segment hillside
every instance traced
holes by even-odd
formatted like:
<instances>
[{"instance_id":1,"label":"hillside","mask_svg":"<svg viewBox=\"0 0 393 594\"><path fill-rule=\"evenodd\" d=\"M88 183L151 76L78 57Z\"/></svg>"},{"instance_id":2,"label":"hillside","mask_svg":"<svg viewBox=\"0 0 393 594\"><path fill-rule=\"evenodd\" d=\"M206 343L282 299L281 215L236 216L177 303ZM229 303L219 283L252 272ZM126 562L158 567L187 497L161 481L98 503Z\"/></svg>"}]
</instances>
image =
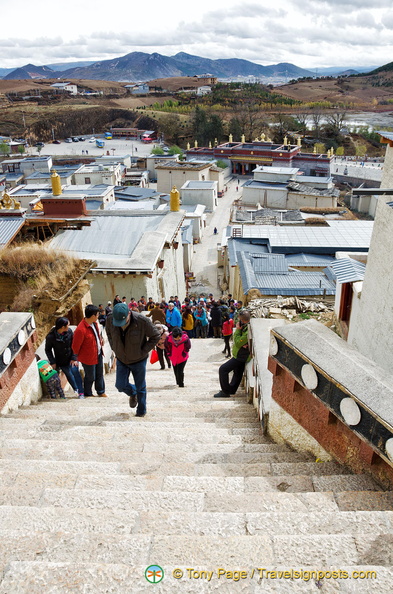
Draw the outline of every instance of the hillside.
<instances>
[{"instance_id":1,"label":"hillside","mask_svg":"<svg viewBox=\"0 0 393 594\"><path fill-rule=\"evenodd\" d=\"M296 100L307 102L315 102L328 101L334 104L344 104L351 107L367 109L368 108L378 109L378 106L388 105L393 99L393 70L385 69L378 69L369 74L344 77L307 80L302 80L275 88L275 92L279 93Z\"/></svg>"}]
</instances>

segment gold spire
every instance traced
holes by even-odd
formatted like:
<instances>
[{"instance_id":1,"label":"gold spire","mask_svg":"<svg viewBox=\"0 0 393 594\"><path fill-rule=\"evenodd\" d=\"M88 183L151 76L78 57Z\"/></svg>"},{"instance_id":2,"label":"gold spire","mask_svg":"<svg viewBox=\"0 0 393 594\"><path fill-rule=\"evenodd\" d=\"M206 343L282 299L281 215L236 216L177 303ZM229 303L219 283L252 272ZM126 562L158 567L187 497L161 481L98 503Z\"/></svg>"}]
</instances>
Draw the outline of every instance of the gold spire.
<instances>
[{"instance_id":1,"label":"gold spire","mask_svg":"<svg viewBox=\"0 0 393 594\"><path fill-rule=\"evenodd\" d=\"M175 185L173 187L170 193L170 211L172 212L176 212L180 210L180 194Z\"/></svg>"},{"instance_id":2,"label":"gold spire","mask_svg":"<svg viewBox=\"0 0 393 594\"><path fill-rule=\"evenodd\" d=\"M53 195L55 196L59 196L62 194L62 190L60 177L57 173L56 170L52 169L51 179L52 191Z\"/></svg>"}]
</instances>

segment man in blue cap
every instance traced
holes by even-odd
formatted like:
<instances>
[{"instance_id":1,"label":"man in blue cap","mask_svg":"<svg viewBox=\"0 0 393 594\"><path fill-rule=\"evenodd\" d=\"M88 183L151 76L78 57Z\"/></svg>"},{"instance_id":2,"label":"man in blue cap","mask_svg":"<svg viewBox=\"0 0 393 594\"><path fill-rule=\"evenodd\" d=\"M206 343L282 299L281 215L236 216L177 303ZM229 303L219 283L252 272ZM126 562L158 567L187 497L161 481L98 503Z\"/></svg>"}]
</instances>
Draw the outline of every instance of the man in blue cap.
<instances>
[{"instance_id":1,"label":"man in blue cap","mask_svg":"<svg viewBox=\"0 0 393 594\"><path fill-rule=\"evenodd\" d=\"M116 377L116 387L118 391L126 393L129 397L129 402L131 409L137 406L136 417L143 417L146 413L146 364L149 353L157 344L161 336L160 330L146 317L142 314L129 310L127 303L119 303L114 306L112 315L108 316L106 324L106 330L109 342L117 358ZM132 373L135 385L129 382L130 373Z\"/></svg>"}]
</instances>

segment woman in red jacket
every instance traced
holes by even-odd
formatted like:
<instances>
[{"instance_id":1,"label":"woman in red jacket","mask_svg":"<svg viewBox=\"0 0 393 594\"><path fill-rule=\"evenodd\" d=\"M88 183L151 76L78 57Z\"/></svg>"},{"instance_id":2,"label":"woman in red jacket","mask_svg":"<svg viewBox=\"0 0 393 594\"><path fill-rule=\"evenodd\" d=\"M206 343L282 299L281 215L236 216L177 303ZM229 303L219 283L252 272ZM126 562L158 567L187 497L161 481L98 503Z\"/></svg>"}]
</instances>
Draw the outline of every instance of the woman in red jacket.
<instances>
[{"instance_id":1,"label":"woman in red jacket","mask_svg":"<svg viewBox=\"0 0 393 594\"><path fill-rule=\"evenodd\" d=\"M184 368L189 356L189 351L191 347L191 342L186 332L182 331L182 329L178 327L174 327L172 331L166 339L165 342L165 351L172 363L177 385L180 387L184 387Z\"/></svg>"},{"instance_id":2,"label":"woman in red jacket","mask_svg":"<svg viewBox=\"0 0 393 594\"><path fill-rule=\"evenodd\" d=\"M227 353L226 358L231 358L230 339L232 337L234 322L233 324L233 319L231 319L227 313L223 313L223 319L222 332L224 340L224 347L223 354Z\"/></svg>"}]
</instances>

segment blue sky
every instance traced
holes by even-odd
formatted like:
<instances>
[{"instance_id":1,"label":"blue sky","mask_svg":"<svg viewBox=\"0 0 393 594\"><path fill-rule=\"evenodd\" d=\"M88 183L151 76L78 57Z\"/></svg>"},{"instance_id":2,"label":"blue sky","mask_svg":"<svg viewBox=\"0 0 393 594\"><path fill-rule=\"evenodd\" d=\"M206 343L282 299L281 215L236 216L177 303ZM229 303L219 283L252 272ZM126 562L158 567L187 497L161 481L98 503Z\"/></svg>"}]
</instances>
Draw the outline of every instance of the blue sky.
<instances>
[{"instance_id":1,"label":"blue sky","mask_svg":"<svg viewBox=\"0 0 393 594\"><path fill-rule=\"evenodd\" d=\"M0 41L0 67L18 67L30 62L39 65L50 63L81 60L102 60L124 55L133 51L156 52L171 56L180 51L211 58L243 58L265 65L281 62L290 62L305 68L336 66L363 66L380 65L393 60L393 3L389 0L278 0L274 3L268 0L238 2L234 0L200 0L196 2L153 0L147 2L118 0L112 4L102 0L69 0L59 9L59 4L50 4L45 0L2 0L0 4L2 35Z\"/></svg>"}]
</instances>

